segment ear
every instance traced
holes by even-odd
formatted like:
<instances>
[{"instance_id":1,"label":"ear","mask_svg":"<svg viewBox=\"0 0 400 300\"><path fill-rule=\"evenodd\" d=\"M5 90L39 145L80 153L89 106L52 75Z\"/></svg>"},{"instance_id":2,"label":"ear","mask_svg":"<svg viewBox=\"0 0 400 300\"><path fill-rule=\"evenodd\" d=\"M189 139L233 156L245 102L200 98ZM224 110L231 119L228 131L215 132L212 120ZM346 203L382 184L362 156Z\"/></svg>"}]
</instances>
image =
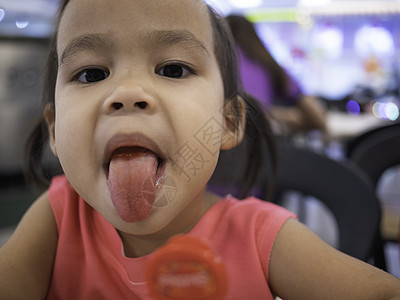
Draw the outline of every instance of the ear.
<instances>
[{"instance_id":1,"label":"ear","mask_svg":"<svg viewBox=\"0 0 400 300\"><path fill-rule=\"evenodd\" d=\"M49 137L50 138L49 142L50 148L53 154L57 157L56 145L55 140L55 112L54 107L52 104L48 104L45 106L44 113L44 118L46 122L48 127Z\"/></svg>"},{"instance_id":2,"label":"ear","mask_svg":"<svg viewBox=\"0 0 400 300\"><path fill-rule=\"evenodd\" d=\"M246 108L245 103L242 97L238 95L235 99L231 99L227 100L224 106L223 112L224 120L222 137L221 148L223 150L228 150L238 145L242 141L244 134L245 130L246 114Z\"/></svg>"}]
</instances>

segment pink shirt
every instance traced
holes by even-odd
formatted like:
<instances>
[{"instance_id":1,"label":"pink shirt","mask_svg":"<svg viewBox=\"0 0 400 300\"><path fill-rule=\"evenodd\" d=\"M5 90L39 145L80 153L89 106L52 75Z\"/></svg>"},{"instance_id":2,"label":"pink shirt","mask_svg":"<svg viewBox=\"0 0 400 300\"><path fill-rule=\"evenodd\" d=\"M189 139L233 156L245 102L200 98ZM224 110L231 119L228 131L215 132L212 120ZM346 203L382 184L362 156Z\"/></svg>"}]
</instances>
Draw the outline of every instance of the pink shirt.
<instances>
[{"instance_id":1,"label":"pink shirt","mask_svg":"<svg viewBox=\"0 0 400 300\"><path fill-rule=\"evenodd\" d=\"M122 243L115 228L77 194L64 176L60 176L53 179L49 192L49 198L57 223L59 238L52 279L47 299L83 299L87 300L112 299L149 299L143 271L152 254L138 258L128 258L124 256ZM210 208L203 217L188 234L201 238L209 244L220 256L227 269L229 280L227 299L274 299L267 284L269 258L273 243L278 232L287 219L296 217L290 212L279 206L253 198L240 201L228 195Z\"/></svg>"}]
</instances>

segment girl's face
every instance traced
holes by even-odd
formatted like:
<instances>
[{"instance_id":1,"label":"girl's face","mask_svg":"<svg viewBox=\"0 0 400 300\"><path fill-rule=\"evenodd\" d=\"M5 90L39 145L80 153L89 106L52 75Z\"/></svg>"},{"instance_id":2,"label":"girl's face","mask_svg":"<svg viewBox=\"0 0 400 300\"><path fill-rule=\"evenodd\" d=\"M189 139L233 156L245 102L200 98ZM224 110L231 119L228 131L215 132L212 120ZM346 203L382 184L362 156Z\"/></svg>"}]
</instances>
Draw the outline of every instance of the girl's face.
<instances>
[{"instance_id":1,"label":"girl's face","mask_svg":"<svg viewBox=\"0 0 400 300\"><path fill-rule=\"evenodd\" d=\"M59 60L59 69L57 77L55 107L56 115L54 124L50 124L52 149L58 157L68 179L79 194L114 226L124 232L140 235L154 233L167 228L169 223L178 218L183 226L190 226L203 210L210 205L205 194L205 186L215 167L222 141L230 138L229 134L224 132L222 112L224 96L222 80L214 53L213 36L207 9L202 1L174 0L71 0L65 10L60 23L57 49ZM150 212L139 214L139 220L129 216L136 204L114 203L111 198L110 180L114 182L114 190L126 185L141 186L134 192L145 193L147 188L156 191L155 201L151 206ZM115 149L126 166L119 163L111 170L110 162ZM145 176L158 183L149 187ZM140 161L144 157L149 157L152 163ZM131 162L132 157L138 158L139 162Z\"/></svg>"}]
</instances>

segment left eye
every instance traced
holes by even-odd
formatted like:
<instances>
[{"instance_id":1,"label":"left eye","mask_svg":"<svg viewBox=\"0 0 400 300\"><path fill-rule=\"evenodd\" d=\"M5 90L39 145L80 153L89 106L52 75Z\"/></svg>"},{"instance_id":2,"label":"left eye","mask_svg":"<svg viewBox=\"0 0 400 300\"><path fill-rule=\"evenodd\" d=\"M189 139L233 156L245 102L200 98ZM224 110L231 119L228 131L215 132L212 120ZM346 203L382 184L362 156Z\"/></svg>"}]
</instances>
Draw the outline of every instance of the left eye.
<instances>
[{"instance_id":1,"label":"left eye","mask_svg":"<svg viewBox=\"0 0 400 300\"><path fill-rule=\"evenodd\" d=\"M172 64L161 67L157 72L157 74L167 77L172 78L183 78L188 76L194 73L191 68L178 64Z\"/></svg>"}]
</instances>

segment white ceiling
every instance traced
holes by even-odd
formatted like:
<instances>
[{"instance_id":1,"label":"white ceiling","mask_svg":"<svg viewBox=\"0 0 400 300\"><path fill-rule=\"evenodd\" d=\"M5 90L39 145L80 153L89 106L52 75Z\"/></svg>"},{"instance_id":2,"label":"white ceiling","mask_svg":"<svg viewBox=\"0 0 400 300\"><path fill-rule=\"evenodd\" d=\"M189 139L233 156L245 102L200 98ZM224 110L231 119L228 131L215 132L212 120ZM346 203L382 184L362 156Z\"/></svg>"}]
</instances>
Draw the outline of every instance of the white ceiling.
<instances>
[{"instance_id":1,"label":"white ceiling","mask_svg":"<svg viewBox=\"0 0 400 300\"><path fill-rule=\"evenodd\" d=\"M59 0L0 0L0 35L13 36L21 36L44 37L49 36L54 28L53 24ZM238 13L248 9L239 6L240 2L248 5L251 3L259 3L256 8L295 7L299 5L309 5L308 7L319 10L323 12L340 11L363 9L368 7L372 10L381 9L390 4L392 12L400 13L400 0L205 0L211 3L219 11L223 14L228 14L234 12ZM370 6L373 2L376 6Z\"/></svg>"},{"instance_id":2,"label":"white ceiling","mask_svg":"<svg viewBox=\"0 0 400 300\"><path fill-rule=\"evenodd\" d=\"M291 7L305 7L313 9L318 8L323 8L328 9L332 6L336 7L340 6L344 9L348 6L356 6L362 9L362 7L373 5L382 7L386 5L393 5L400 6L400 0L205 0L214 5L218 10L224 14L241 11L249 9L271 8L284 7L284 8ZM251 3L257 4L255 7L249 7Z\"/></svg>"}]
</instances>

